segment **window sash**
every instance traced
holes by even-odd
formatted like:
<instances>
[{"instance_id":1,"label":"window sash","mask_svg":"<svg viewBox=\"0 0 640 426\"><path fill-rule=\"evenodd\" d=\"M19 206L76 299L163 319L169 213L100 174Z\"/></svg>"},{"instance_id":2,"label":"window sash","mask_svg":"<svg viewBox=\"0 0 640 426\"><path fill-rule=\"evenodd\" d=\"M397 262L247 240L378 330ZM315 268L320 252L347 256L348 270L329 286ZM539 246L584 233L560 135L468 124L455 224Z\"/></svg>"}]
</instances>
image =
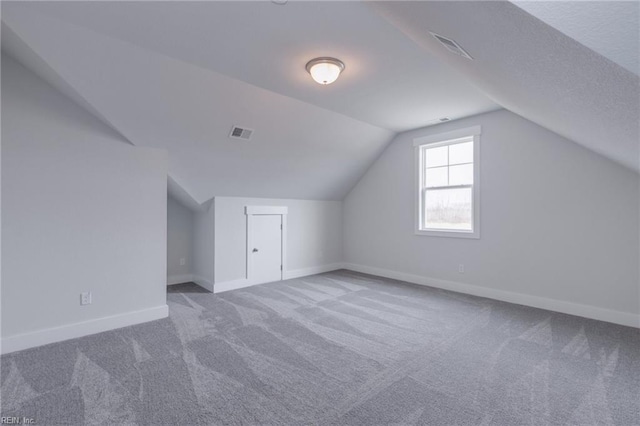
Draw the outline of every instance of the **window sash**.
<instances>
[{"instance_id":1,"label":"window sash","mask_svg":"<svg viewBox=\"0 0 640 426\"><path fill-rule=\"evenodd\" d=\"M469 188L473 189L473 184L465 184L463 185L442 186L434 187L423 187L423 192L437 190L458 189L462 189Z\"/></svg>"},{"instance_id":2,"label":"window sash","mask_svg":"<svg viewBox=\"0 0 640 426\"><path fill-rule=\"evenodd\" d=\"M450 232L473 233L475 229L475 200L473 194L473 184L469 185L442 186L438 187L423 187L421 192L422 200L420 211L420 230L427 231L441 231ZM426 220L426 205L425 201L427 192L432 191L449 190L452 189L471 189L471 230L465 230L441 228L429 228L425 222Z\"/></svg>"},{"instance_id":3,"label":"window sash","mask_svg":"<svg viewBox=\"0 0 640 426\"><path fill-rule=\"evenodd\" d=\"M429 167L425 166L424 169L427 170L431 170L437 168L452 167L464 165L472 165L475 163L471 162L468 162L464 163L460 163L450 164L438 166L433 166Z\"/></svg>"},{"instance_id":4,"label":"window sash","mask_svg":"<svg viewBox=\"0 0 640 426\"><path fill-rule=\"evenodd\" d=\"M430 149L446 146L448 150L450 146L466 143L471 143L475 152L476 147L477 149L474 136L469 137L464 137L449 141L445 141L438 143L432 143L419 146L420 150L420 164L421 170L420 172L421 188L427 187L427 170L442 169L446 168L447 174L447 182L450 182L450 167L469 165L474 166L475 161L451 164L449 154L447 156L447 164L435 166L427 166L427 151ZM455 185L450 186L454 187Z\"/></svg>"}]
</instances>

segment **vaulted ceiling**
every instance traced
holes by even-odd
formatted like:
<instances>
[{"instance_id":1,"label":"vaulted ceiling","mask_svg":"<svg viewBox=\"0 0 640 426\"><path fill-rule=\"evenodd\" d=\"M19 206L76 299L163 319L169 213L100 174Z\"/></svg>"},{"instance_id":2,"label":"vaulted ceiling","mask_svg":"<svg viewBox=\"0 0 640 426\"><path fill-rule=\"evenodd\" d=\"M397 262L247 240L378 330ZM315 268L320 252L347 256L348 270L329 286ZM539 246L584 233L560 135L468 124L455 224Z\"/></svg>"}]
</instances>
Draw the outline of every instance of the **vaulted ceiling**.
<instances>
[{"instance_id":1,"label":"vaulted ceiling","mask_svg":"<svg viewBox=\"0 0 640 426\"><path fill-rule=\"evenodd\" d=\"M455 1L410 2L373 2L373 7L426 51L452 67L498 104L505 108L636 171L640 169L639 131L640 103L640 77L537 18L511 3L500 1L459 2ZM456 39L474 58L473 62L443 50L424 28ZM637 23L639 18L633 5L629 8L618 9L621 13L630 12Z\"/></svg>"},{"instance_id":2,"label":"vaulted ceiling","mask_svg":"<svg viewBox=\"0 0 640 426\"><path fill-rule=\"evenodd\" d=\"M635 74L640 74L640 1L542 1L516 0L514 4L552 27Z\"/></svg>"},{"instance_id":3,"label":"vaulted ceiling","mask_svg":"<svg viewBox=\"0 0 640 426\"><path fill-rule=\"evenodd\" d=\"M110 125L132 144L166 148L170 155L170 192L196 207L216 195L284 198L342 199L398 132L433 124L441 117L454 119L504 107L630 167L638 170L638 74L586 46L513 4L505 2L290 2L285 5L263 2L2 2L2 49ZM336 56L347 64L341 79L328 87L313 83L303 66L316 56ZM451 54L433 39L428 30L456 39L475 59L471 61ZM256 129L252 141L238 141L227 138L234 123Z\"/></svg>"}]
</instances>

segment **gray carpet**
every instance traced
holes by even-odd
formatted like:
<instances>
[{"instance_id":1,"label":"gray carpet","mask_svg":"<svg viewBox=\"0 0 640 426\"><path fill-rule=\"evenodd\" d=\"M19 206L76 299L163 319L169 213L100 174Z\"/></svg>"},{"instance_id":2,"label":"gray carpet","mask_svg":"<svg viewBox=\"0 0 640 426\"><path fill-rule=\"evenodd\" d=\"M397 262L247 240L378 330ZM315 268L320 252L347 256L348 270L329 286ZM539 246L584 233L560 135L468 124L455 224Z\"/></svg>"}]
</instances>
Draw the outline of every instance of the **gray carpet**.
<instances>
[{"instance_id":1,"label":"gray carpet","mask_svg":"<svg viewBox=\"0 0 640 426\"><path fill-rule=\"evenodd\" d=\"M36 419L37 424L137 424L162 425L231 424L262 425L580 425L640 425L640 330L531 308L407 284L347 271L339 271L213 295L192 284L171 287L168 297L170 318L16 353L1 357L2 416L24 416Z\"/></svg>"}]
</instances>

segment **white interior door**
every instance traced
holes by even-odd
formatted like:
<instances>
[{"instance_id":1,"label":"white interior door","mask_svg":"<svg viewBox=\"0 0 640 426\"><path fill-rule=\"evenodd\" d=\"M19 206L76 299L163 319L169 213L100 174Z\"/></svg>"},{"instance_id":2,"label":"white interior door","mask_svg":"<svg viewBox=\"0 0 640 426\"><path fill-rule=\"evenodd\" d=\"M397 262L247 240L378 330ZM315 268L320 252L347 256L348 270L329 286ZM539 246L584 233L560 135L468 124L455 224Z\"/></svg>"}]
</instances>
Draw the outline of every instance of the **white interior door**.
<instances>
[{"instance_id":1,"label":"white interior door","mask_svg":"<svg viewBox=\"0 0 640 426\"><path fill-rule=\"evenodd\" d=\"M253 215L252 220L249 251L250 273L249 278L253 284L257 284L282 280L282 215Z\"/></svg>"}]
</instances>

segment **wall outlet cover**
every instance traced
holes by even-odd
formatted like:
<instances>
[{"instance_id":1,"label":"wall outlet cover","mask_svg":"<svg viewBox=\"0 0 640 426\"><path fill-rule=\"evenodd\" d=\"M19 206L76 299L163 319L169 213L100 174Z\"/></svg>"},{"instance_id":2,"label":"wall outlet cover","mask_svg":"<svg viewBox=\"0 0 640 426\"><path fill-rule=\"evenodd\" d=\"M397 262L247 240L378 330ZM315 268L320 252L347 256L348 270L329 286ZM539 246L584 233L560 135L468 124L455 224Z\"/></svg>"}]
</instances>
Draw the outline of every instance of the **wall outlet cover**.
<instances>
[{"instance_id":1,"label":"wall outlet cover","mask_svg":"<svg viewBox=\"0 0 640 426\"><path fill-rule=\"evenodd\" d=\"M92 296L91 292L82 292L80 296L80 304L83 305L88 305L92 303Z\"/></svg>"}]
</instances>

